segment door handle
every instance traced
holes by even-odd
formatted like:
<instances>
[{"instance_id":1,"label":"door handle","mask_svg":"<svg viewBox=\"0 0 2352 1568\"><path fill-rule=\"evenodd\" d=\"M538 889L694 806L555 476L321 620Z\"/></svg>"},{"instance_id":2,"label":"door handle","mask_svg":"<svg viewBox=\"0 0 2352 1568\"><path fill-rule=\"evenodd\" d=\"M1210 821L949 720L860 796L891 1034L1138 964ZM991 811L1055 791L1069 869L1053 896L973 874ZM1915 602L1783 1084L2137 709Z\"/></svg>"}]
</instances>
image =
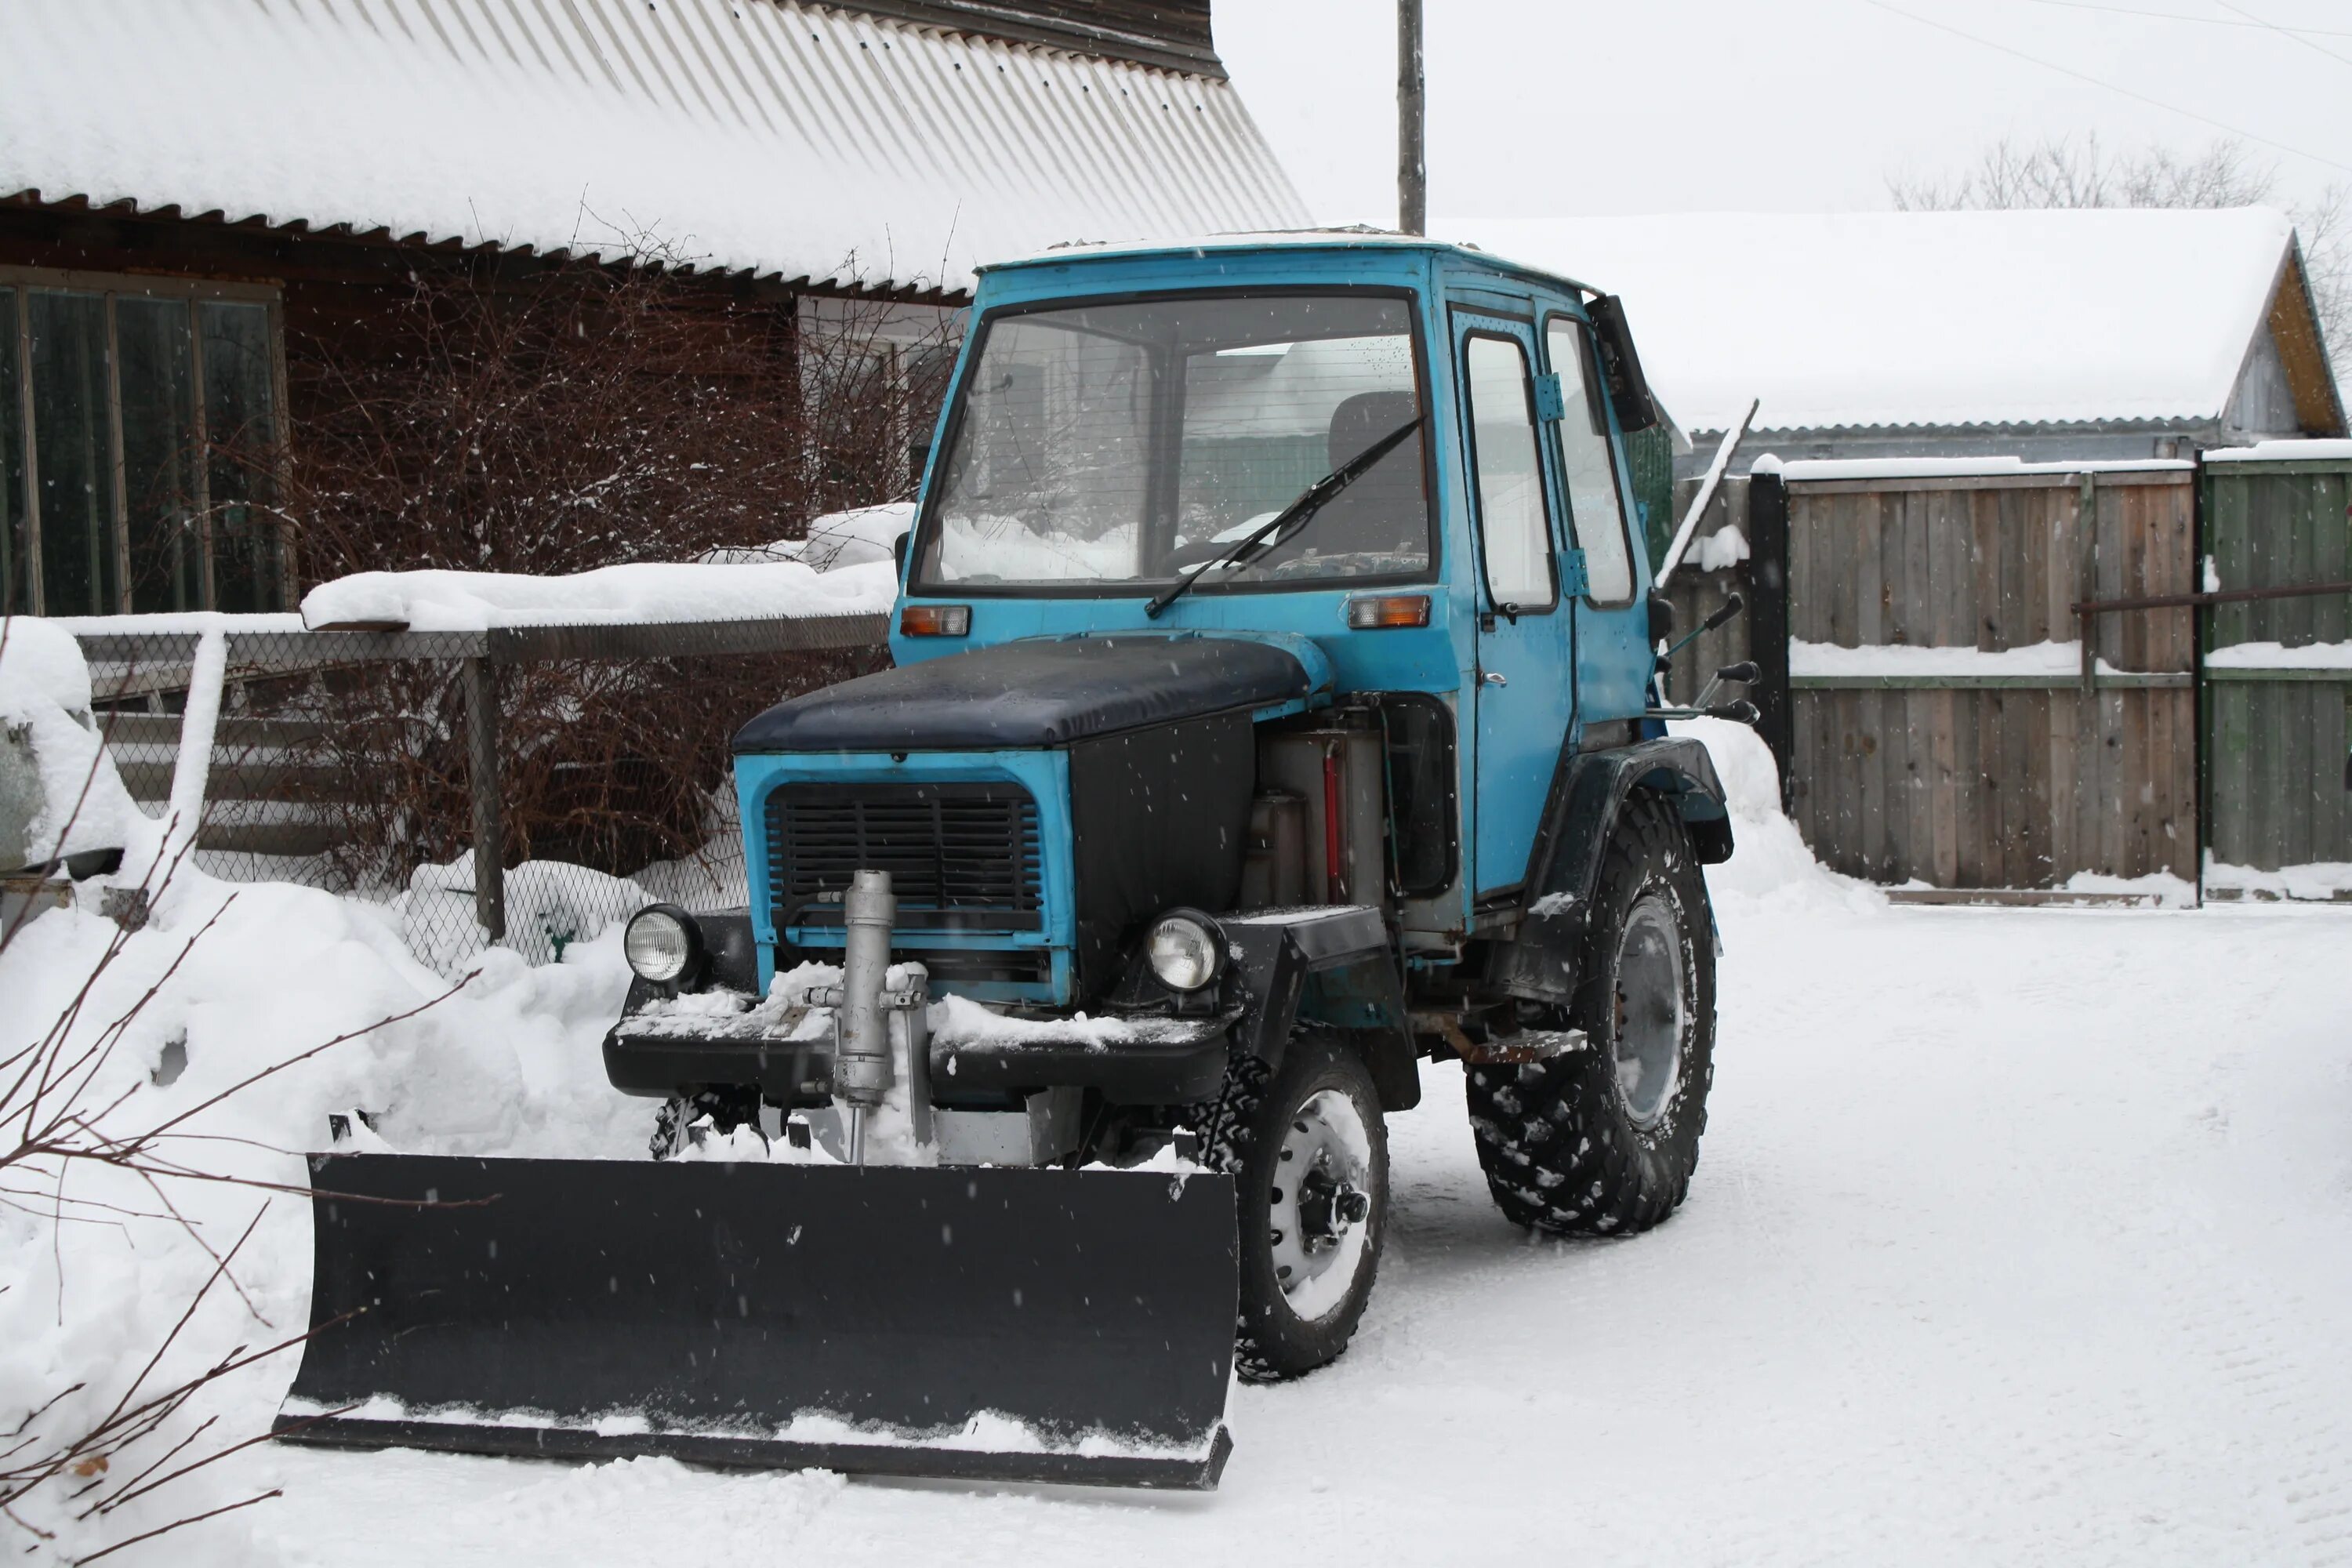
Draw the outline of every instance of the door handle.
<instances>
[{"instance_id":1,"label":"door handle","mask_svg":"<svg viewBox=\"0 0 2352 1568\"><path fill-rule=\"evenodd\" d=\"M1500 687L1507 687L1508 683L1506 676L1500 673L1492 671L1484 673L1482 679L1485 683Z\"/></svg>"}]
</instances>

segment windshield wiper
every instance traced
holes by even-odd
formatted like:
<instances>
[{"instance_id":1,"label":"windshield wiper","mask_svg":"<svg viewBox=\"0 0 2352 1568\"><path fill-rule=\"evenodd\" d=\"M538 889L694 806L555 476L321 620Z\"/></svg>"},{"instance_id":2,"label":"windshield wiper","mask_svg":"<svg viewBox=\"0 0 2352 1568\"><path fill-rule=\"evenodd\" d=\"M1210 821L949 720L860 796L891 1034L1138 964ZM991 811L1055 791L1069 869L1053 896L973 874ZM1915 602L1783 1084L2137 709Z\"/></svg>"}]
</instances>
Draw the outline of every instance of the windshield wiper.
<instances>
[{"instance_id":1,"label":"windshield wiper","mask_svg":"<svg viewBox=\"0 0 2352 1568\"><path fill-rule=\"evenodd\" d=\"M1209 559L1189 575L1182 576L1146 605L1146 618L1155 618L1203 576L1218 567L1236 568L1247 565L1300 532L1328 502L1382 459L1423 423L1423 416L1417 415L1337 468L1315 481L1274 517L1225 551Z\"/></svg>"}]
</instances>

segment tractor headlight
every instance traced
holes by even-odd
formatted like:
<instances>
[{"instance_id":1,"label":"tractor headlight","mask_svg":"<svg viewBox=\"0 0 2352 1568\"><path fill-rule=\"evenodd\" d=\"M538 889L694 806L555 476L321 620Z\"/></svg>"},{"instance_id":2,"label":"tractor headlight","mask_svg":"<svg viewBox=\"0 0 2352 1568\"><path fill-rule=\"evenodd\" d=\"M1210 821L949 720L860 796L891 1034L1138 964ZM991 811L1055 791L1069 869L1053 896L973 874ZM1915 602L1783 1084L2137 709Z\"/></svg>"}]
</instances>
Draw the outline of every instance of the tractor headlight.
<instances>
[{"instance_id":1,"label":"tractor headlight","mask_svg":"<svg viewBox=\"0 0 2352 1568\"><path fill-rule=\"evenodd\" d=\"M1224 951L1221 934L1210 919L1187 911L1175 911L1162 917L1153 927L1147 942L1147 957L1154 973L1164 985L1180 992L1196 991L1214 981L1223 963Z\"/></svg>"},{"instance_id":2,"label":"tractor headlight","mask_svg":"<svg viewBox=\"0 0 2352 1568\"><path fill-rule=\"evenodd\" d=\"M641 910L632 919L625 933L624 949L626 961L636 976L652 983L667 984L678 980L695 961L699 948L698 936L681 911L657 904Z\"/></svg>"}]
</instances>

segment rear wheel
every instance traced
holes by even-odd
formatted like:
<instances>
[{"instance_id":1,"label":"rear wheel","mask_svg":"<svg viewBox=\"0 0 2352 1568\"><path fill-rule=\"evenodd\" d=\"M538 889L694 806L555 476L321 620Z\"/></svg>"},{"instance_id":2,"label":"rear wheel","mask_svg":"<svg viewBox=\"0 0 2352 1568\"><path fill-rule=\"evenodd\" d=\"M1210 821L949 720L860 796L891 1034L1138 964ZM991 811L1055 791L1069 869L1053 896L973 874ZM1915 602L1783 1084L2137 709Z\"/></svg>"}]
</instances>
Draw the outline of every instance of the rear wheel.
<instances>
[{"instance_id":1,"label":"rear wheel","mask_svg":"<svg viewBox=\"0 0 2352 1568\"><path fill-rule=\"evenodd\" d=\"M1296 1377L1332 1362L1344 1351L1370 1299L1385 1226L1389 1182L1384 1126L1370 1073L1360 1055L1327 1033L1303 1031L1293 1037L1278 1069L1251 1057L1235 1060L1219 1098L1198 1113L1202 1163L1235 1176L1241 1293L1236 1328L1236 1366L1246 1381L1269 1382Z\"/></svg>"},{"instance_id":2,"label":"rear wheel","mask_svg":"<svg viewBox=\"0 0 2352 1568\"><path fill-rule=\"evenodd\" d=\"M1471 1119L1492 1194L1505 1215L1522 1225L1562 1235L1607 1236L1636 1233L1664 1221L1684 1199L1697 1159L1711 1079L1715 1014L1714 949L1704 880L1677 810L1654 795L1629 798L1603 859L1579 964L1579 987L1565 1018L1545 1022L1584 1031L1582 1047L1533 1064L1471 1066L1465 1079Z\"/></svg>"}]
</instances>

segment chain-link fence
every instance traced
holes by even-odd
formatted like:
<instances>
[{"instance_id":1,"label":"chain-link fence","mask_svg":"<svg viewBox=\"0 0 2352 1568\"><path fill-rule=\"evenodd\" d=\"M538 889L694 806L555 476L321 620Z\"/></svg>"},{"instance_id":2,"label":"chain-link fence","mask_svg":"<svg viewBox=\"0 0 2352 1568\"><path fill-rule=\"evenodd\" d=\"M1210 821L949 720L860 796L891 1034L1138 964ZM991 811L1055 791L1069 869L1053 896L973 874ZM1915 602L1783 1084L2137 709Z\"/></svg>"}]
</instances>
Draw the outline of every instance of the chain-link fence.
<instances>
[{"instance_id":1,"label":"chain-link fence","mask_svg":"<svg viewBox=\"0 0 2352 1568\"><path fill-rule=\"evenodd\" d=\"M883 616L850 616L665 625L531 626L479 632L306 631L286 616L220 617L226 668L208 752L188 731L191 689L202 682L198 632L176 622L153 630L129 619L77 633L91 668L94 705L129 791L150 814L163 816L182 768L209 763L194 863L226 880L290 880L378 903L421 962L452 974L494 942L543 963L655 900L712 910L745 901L743 847L729 777L729 739L747 717L781 698L878 667L885 660Z\"/></svg>"}]
</instances>

